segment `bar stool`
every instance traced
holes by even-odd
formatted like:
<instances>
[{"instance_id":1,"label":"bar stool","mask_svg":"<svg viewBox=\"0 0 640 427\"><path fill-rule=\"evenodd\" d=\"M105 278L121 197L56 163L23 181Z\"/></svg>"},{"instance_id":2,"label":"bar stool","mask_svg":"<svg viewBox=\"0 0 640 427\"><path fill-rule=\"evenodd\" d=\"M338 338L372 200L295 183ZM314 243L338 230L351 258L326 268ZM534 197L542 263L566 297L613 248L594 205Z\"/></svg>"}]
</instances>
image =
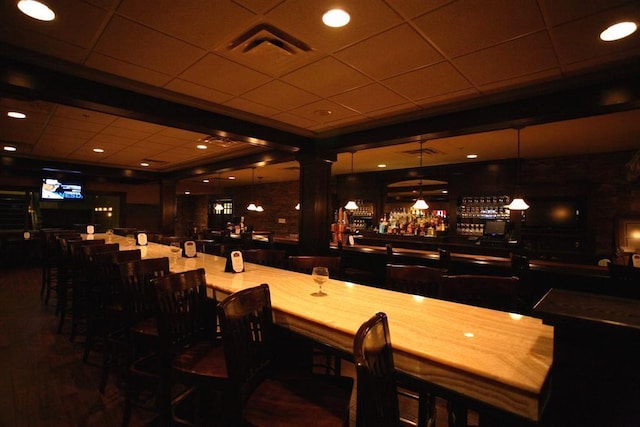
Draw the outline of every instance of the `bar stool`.
<instances>
[{"instance_id":1,"label":"bar stool","mask_svg":"<svg viewBox=\"0 0 640 427\"><path fill-rule=\"evenodd\" d=\"M286 250L266 249L247 249L242 251L243 255L244 261L257 264L278 268L286 268L287 264Z\"/></svg>"},{"instance_id":2,"label":"bar stool","mask_svg":"<svg viewBox=\"0 0 640 427\"><path fill-rule=\"evenodd\" d=\"M328 267L330 277L337 277L340 273L340 266L341 258L332 256L288 256L288 269L290 270L308 274L311 274L313 267Z\"/></svg>"},{"instance_id":3,"label":"bar stool","mask_svg":"<svg viewBox=\"0 0 640 427\"><path fill-rule=\"evenodd\" d=\"M414 426L412 422L401 417L398 397L399 392L387 317L385 313L379 312L360 326L355 336L353 346L353 352L357 378L356 427L396 426ZM418 420L418 425L435 426L435 400L432 396L421 395L419 414L424 420Z\"/></svg>"},{"instance_id":4,"label":"bar stool","mask_svg":"<svg viewBox=\"0 0 640 427\"><path fill-rule=\"evenodd\" d=\"M420 295L430 297L437 297L442 276L447 273L447 269L418 265L386 264L386 277L385 282L386 288L397 291L416 295Z\"/></svg>"},{"instance_id":5,"label":"bar stool","mask_svg":"<svg viewBox=\"0 0 640 427\"><path fill-rule=\"evenodd\" d=\"M441 282L438 297L445 300L497 310L521 313L526 309L520 306L520 296L522 291L519 278L515 276L508 277L504 276L472 275L443 275Z\"/></svg>"},{"instance_id":6,"label":"bar stool","mask_svg":"<svg viewBox=\"0 0 640 427\"><path fill-rule=\"evenodd\" d=\"M330 375L307 374L290 375L273 372L274 356L279 348L275 336L269 288L266 283L255 287L239 291L229 296L218 305L218 314L230 384L229 389L222 397L226 402L225 407L230 409L227 415L227 425L234 426L246 425L257 426L302 426L308 424L345 427L349 425L349 409L354 379L349 377Z\"/></svg>"}]
</instances>

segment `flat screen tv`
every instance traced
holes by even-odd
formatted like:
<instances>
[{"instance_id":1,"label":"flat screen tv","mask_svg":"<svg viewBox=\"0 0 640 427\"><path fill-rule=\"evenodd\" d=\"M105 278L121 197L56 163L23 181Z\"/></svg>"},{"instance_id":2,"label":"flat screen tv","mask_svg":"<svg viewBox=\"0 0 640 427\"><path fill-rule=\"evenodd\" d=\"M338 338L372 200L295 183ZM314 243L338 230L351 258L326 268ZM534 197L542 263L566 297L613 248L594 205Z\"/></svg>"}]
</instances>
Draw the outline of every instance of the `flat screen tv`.
<instances>
[{"instance_id":1,"label":"flat screen tv","mask_svg":"<svg viewBox=\"0 0 640 427\"><path fill-rule=\"evenodd\" d=\"M505 236L506 228L506 221L486 221L484 229L484 236L492 238L501 238Z\"/></svg>"},{"instance_id":2,"label":"flat screen tv","mask_svg":"<svg viewBox=\"0 0 640 427\"><path fill-rule=\"evenodd\" d=\"M80 183L72 183L52 178L45 178L42 180L41 193L41 200L54 200L58 201L65 200L81 200L84 198L83 187Z\"/></svg>"},{"instance_id":3,"label":"flat screen tv","mask_svg":"<svg viewBox=\"0 0 640 427\"><path fill-rule=\"evenodd\" d=\"M528 200L530 208L523 212L523 228L552 231L575 231L584 228L585 224L586 201L581 198L541 198Z\"/></svg>"}]
</instances>

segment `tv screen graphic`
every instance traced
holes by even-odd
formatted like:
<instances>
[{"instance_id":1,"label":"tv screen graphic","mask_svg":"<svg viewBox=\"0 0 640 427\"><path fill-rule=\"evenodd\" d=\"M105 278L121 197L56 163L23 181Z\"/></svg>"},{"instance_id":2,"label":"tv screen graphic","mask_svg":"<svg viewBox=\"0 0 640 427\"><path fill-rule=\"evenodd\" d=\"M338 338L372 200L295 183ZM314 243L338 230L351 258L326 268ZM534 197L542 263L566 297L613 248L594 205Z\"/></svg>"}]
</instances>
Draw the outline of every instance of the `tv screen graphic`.
<instances>
[{"instance_id":1,"label":"tv screen graphic","mask_svg":"<svg viewBox=\"0 0 640 427\"><path fill-rule=\"evenodd\" d=\"M81 184L61 182L58 179L46 178L42 180L41 197L42 200L83 200L83 189Z\"/></svg>"},{"instance_id":2,"label":"tv screen graphic","mask_svg":"<svg viewBox=\"0 0 640 427\"><path fill-rule=\"evenodd\" d=\"M581 229L584 225L585 201L575 198L567 198L565 199L541 199L529 201L530 208L524 212L524 220L523 225L528 228L536 229L557 230L574 230Z\"/></svg>"},{"instance_id":3,"label":"tv screen graphic","mask_svg":"<svg viewBox=\"0 0 640 427\"><path fill-rule=\"evenodd\" d=\"M506 230L506 221L486 221L484 229L484 237L504 237Z\"/></svg>"}]
</instances>

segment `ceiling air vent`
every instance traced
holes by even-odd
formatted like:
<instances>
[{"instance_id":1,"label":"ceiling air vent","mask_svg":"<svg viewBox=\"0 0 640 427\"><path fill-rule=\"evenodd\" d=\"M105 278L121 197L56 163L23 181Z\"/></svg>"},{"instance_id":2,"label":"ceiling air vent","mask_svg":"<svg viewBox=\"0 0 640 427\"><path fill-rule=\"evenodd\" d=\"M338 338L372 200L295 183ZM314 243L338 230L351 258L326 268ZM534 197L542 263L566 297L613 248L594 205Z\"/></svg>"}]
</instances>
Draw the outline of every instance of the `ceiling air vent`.
<instances>
[{"instance_id":1,"label":"ceiling air vent","mask_svg":"<svg viewBox=\"0 0 640 427\"><path fill-rule=\"evenodd\" d=\"M228 45L229 51L240 52L246 55L251 55L263 57L271 57L274 55L282 55L287 56L307 52L311 50L310 46L281 30L269 24L263 23L253 27L241 35Z\"/></svg>"},{"instance_id":2,"label":"ceiling air vent","mask_svg":"<svg viewBox=\"0 0 640 427\"><path fill-rule=\"evenodd\" d=\"M422 154L425 155L436 155L445 154L441 152L432 148L427 147L422 149ZM416 156L420 156L421 149L413 149L411 150L402 151L401 153L407 155L414 157Z\"/></svg>"}]
</instances>

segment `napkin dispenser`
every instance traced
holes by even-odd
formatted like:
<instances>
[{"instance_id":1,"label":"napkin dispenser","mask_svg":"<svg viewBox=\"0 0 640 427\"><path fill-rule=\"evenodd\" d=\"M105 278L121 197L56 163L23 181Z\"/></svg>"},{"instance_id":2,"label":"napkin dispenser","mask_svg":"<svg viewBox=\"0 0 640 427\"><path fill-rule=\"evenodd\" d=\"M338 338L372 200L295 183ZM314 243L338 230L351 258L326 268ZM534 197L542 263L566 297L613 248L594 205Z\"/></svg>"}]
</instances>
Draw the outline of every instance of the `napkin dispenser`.
<instances>
[{"instance_id":1,"label":"napkin dispenser","mask_svg":"<svg viewBox=\"0 0 640 427\"><path fill-rule=\"evenodd\" d=\"M239 273L244 271L244 266L243 255L241 251L231 251L227 256L225 268L225 272Z\"/></svg>"},{"instance_id":2,"label":"napkin dispenser","mask_svg":"<svg viewBox=\"0 0 640 427\"><path fill-rule=\"evenodd\" d=\"M136 236L136 244L139 246L146 246L148 243L148 238L146 234L147 233L138 233Z\"/></svg>"},{"instance_id":3,"label":"napkin dispenser","mask_svg":"<svg viewBox=\"0 0 640 427\"><path fill-rule=\"evenodd\" d=\"M193 258L197 256L196 245L194 241L185 241L183 244L183 252L182 250L183 257L189 258Z\"/></svg>"}]
</instances>

